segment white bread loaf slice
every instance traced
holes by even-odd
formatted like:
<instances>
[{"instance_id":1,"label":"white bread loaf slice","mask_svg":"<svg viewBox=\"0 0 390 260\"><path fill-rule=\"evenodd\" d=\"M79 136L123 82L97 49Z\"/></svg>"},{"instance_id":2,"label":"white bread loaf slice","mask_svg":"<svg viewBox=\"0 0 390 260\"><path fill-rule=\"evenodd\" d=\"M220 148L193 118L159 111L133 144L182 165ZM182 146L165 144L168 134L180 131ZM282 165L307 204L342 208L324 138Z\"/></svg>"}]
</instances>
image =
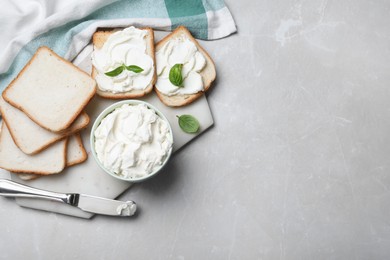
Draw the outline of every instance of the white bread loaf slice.
<instances>
[{"instance_id":1,"label":"white bread loaf slice","mask_svg":"<svg viewBox=\"0 0 390 260\"><path fill-rule=\"evenodd\" d=\"M58 132L67 129L82 111L89 101L94 96L96 89L96 82L89 75L72 64L59 56L47 47L40 47L31 59L18 75L3 92L3 97L8 103L21 110L36 123L44 128L54 132Z\"/></svg>"},{"instance_id":2,"label":"white bread loaf slice","mask_svg":"<svg viewBox=\"0 0 390 260\"><path fill-rule=\"evenodd\" d=\"M67 139L62 140L51 146L47 149L36 155L26 155L16 146L4 122L2 124L0 136L0 168L13 172L28 173L34 173L44 175L56 174L62 171L66 164L66 157Z\"/></svg>"},{"instance_id":3,"label":"white bread loaf slice","mask_svg":"<svg viewBox=\"0 0 390 260\"><path fill-rule=\"evenodd\" d=\"M8 103L0 96L0 111L9 131L16 145L26 154L35 154L43 150L55 142L83 129L89 124L89 116L84 112L81 113L68 129L60 133L51 132L41 127L30 119L29 117L19 110Z\"/></svg>"},{"instance_id":4,"label":"white bread loaf slice","mask_svg":"<svg viewBox=\"0 0 390 260\"><path fill-rule=\"evenodd\" d=\"M78 132L77 134L73 135L68 138L67 151L66 167L69 167L84 162L87 158L87 154L84 147L82 141L81 136ZM20 179L25 180L32 180L37 178L41 176L42 175L31 173L15 173Z\"/></svg>"},{"instance_id":5,"label":"white bread loaf slice","mask_svg":"<svg viewBox=\"0 0 390 260\"><path fill-rule=\"evenodd\" d=\"M206 64L204 68L200 72L204 86L204 90L194 94L176 95L169 96L159 91L156 86L154 88L160 100L166 105L172 107L178 107L187 105L193 102L200 97L210 88L211 84L216 78L216 72L215 65L209 54L203 49L195 38L191 34L186 27L182 26L178 26L175 30L160 41L155 45L156 52L160 50L168 41L174 38L179 37L183 35L195 44L198 50L198 51L202 53L206 60Z\"/></svg>"},{"instance_id":6,"label":"white bread loaf slice","mask_svg":"<svg viewBox=\"0 0 390 260\"><path fill-rule=\"evenodd\" d=\"M156 80L155 65L154 36L153 29L149 28L137 28L144 30L148 32L146 41L147 43L146 50L148 55L152 58L154 65L154 75L149 85L143 90L132 90L128 92L119 93L115 93L101 90L97 86L97 94L102 97L110 99L121 99L138 98L143 96L149 93L153 90L153 86ZM116 29L114 30L99 30L95 32L92 39L94 50L101 49L109 37L111 35L121 29ZM96 78L97 72L96 68L92 65L92 72L91 74L93 78Z\"/></svg>"}]
</instances>

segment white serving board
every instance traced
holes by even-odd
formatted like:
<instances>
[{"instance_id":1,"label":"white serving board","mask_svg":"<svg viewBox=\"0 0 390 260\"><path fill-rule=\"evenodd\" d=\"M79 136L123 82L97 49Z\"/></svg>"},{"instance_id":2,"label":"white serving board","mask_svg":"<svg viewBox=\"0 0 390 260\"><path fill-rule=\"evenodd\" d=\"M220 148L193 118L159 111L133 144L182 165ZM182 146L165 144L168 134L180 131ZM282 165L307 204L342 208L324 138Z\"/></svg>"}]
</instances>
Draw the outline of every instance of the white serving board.
<instances>
[{"instance_id":1,"label":"white serving board","mask_svg":"<svg viewBox=\"0 0 390 260\"><path fill-rule=\"evenodd\" d=\"M90 131L94 121L99 114L108 106L117 101L114 101L100 98L96 96L92 100L88 105L86 110L91 120L88 128L82 131L82 139L88 155L87 161L81 164L66 169L61 173L56 175L43 177L30 181L23 181L13 174L9 174L12 180L34 187L58 192L71 193L82 193L114 199L128 189L132 184L122 181L113 178L100 169L92 156L89 143ZM158 109L166 116L172 127L174 140L173 153L213 125L213 118L205 96L190 105L180 108L170 108L161 103L154 92L141 99L153 105ZM36 209L55 212L63 214L85 218L90 218L94 215L82 211L77 208L60 203L34 199L16 198L16 202L21 206ZM176 115L189 114L193 115L199 120L201 127L200 132L196 135L184 133L178 125ZM91 70L90 54L93 49L89 46L74 60L74 63L89 74ZM0 175L6 172L0 168Z\"/></svg>"}]
</instances>

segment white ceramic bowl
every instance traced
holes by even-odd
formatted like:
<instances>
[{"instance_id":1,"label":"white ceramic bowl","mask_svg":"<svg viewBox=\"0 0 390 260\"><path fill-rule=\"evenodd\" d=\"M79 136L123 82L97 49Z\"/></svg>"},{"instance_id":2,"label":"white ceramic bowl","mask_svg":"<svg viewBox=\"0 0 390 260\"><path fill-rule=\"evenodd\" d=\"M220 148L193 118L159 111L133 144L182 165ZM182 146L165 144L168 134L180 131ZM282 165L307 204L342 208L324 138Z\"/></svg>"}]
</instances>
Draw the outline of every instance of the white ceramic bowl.
<instances>
[{"instance_id":1,"label":"white ceramic bowl","mask_svg":"<svg viewBox=\"0 0 390 260\"><path fill-rule=\"evenodd\" d=\"M104 118L109 114L115 110L116 108L120 107L125 104L133 105L144 104L150 109L154 110L159 117L165 121L168 125L171 139L173 144L173 139L172 130L168 120L166 118L159 110L150 104L146 102L138 100L122 100L124 101L117 102L111 105L102 111L95 121L92 127L90 137L90 145L92 154L95 160L100 167L108 174L117 179L135 183L143 181L148 179L154 176L163 169L169 160L172 153L172 146L167 155L164 161L161 166L157 167L154 171L147 175L139 178L133 178L131 179L125 178L116 174L105 167L103 165L98 158L96 153L95 146L95 140L94 133L96 129Z\"/></svg>"}]
</instances>

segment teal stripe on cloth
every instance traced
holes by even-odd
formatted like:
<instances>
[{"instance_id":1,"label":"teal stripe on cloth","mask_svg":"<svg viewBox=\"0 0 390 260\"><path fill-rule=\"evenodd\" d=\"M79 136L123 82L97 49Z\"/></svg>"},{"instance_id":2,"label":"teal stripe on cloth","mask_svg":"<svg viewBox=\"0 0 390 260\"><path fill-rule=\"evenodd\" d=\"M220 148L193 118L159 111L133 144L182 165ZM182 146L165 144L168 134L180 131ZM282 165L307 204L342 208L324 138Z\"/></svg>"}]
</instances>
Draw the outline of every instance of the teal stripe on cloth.
<instances>
[{"instance_id":1,"label":"teal stripe on cloth","mask_svg":"<svg viewBox=\"0 0 390 260\"><path fill-rule=\"evenodd\" d=\"M168 18L168 14L165 5L164 0L120 0L102 8L87 16L84 20L94 19L98 20L107 19L135 18Z\"/></svg>"},{"instance_id":2,"label":"teal stripe on cloth","mask_svg":"<svg viewBox=\"0 0 390 260\"><path fill-rule=\"evenodd\" d=\"M182 25L186 26L196 38L207 39L208 33L208 23L206 13L202 0L193 0L189 1L175 0L165 0L166 7L170 18L172 22L172 29L175 29L177 26Z\"/></svg>"},{"instance_id":3,"label":"teal stripe on cloth","mask_svg":"<svg viewBox=\"0 0 390 260\"><path fill-rule=\"evenodd\" d=\"M214 11L222 9L224 6L225 8L225 4L223 0L203 0L203 5L205 9L206 13L208 11Z\"/></svg>"},{"instance_id":4,"label":"teal stripe on cloth","mask_svg":"<svg viewBox=\"0 0 390 260\"><path fill-rule=\"evenodd\" d=\"M200 14L205 13L205 11L202 0L192 0L188 1L178 0L165 0L165 2L169 16L172 17L182 17L196 15Z\"/></svg>"}]
</instances>

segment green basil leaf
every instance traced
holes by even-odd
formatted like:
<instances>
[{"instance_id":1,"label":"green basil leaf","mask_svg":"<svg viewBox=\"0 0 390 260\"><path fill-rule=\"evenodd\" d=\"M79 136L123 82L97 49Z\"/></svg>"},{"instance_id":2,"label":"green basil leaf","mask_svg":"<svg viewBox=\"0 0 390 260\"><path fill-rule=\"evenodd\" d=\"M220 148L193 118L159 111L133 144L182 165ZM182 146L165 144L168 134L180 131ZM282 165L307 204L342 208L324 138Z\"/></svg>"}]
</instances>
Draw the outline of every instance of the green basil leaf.
<instances>
[{"instance_id":1,"label":"green basil leaf","mask_svg":"<svg viewBox=\"0 0 390 260\"><path fill-rule=\"evenodd\" d=\"M183 64L175 64L170 70L169 75L169 79L172 84L178 87L184 87L182 86L183 80L182 75L181 71L182 71Z\"/></svg>"},{"instance_id":2,"label":"green basil leaf","mask_svg":"<svg viewBox=\"0 0 390 260\"><path fill-rule=\"evenodd\" d=\"M114 77L122 73L125 68L123 65L119 67L118 67L115 69L111 71L105 73L105 75L109 76L110 77Z\"/></svg>"},{"instance_id":3,"label":"green basil leaf","mask_svg":"<svg viewBox=\"0 0 390 260\"><path fill-rule=\"evenodd\" d=\"M124 64L111 71L105 73L105 75L110 76L108 77L113 77L117 76L123 72L125 70L134 71L132 72L139 73L143 71L143 69L135 65L131 65L127 66Z\"/></svg>"},{"instance_id":4,"label":"green basil leaf","mask_svg":"<svg viewBox=\"0 0 390 260\"><path fill-rule=\"evenodd\" d=\"M182 130L187 133L196 133L199 131L200 127L199 121L194 117L191 115L180 115L182 116L177 116L179 125Z\"/></svg>"},{"instance_id":5,"label":"green basil leaf","mask_svg":"<svg viewBox=\"0 0 390 260\"><path fill-rule=\"evenodd\" d=\"M135 65L129 65L131 66L126 66L126 69L129 71L136 72L134 73L139 73L143 71L143 70L142 68Z\"/></svg>"}]
</instances>

